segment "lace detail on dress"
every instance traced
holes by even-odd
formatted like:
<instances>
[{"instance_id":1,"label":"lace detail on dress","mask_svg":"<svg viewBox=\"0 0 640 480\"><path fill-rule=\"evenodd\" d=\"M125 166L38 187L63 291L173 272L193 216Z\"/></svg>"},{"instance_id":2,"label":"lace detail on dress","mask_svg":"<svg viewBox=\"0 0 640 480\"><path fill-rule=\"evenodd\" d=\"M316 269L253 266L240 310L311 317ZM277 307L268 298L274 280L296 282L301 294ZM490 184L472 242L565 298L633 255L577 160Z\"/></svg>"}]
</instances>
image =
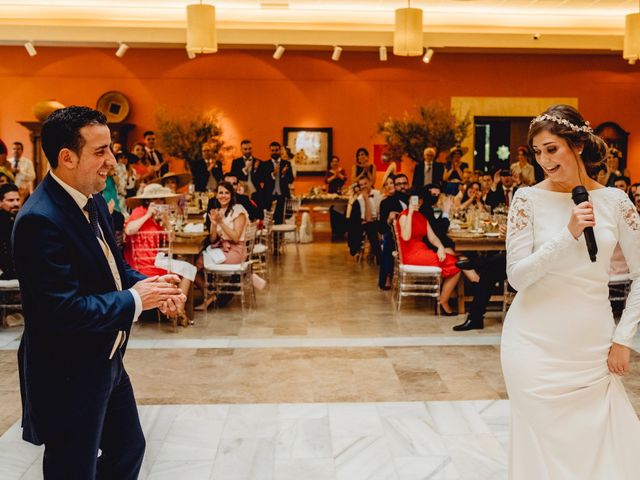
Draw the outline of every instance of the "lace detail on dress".
<instances>
[{"instance_id":1,"label":"lace detail on dress","mask_svg":"<svg viewBox=\"0 0 640 480\"><path fill-rule=\"evenodd\" d=\"M640 230L640 217L638 213L629 199L625 195L625 197L619 199L618 203L618 207L621 215L623 219L630 229L636 231Z\"/></svg>"},{"instance_id":2,"label":"lace detail on dress","mask_svg":"<svg viewBox=\"0 0 640 480\"><path fill-rule=\"evenodd\" d=\"M510 235L511 234L521 231L531 224L531 210L528 198L518 196L514 199L510 208L509 223L508 227Z\"/></svg>"}]
</instances>

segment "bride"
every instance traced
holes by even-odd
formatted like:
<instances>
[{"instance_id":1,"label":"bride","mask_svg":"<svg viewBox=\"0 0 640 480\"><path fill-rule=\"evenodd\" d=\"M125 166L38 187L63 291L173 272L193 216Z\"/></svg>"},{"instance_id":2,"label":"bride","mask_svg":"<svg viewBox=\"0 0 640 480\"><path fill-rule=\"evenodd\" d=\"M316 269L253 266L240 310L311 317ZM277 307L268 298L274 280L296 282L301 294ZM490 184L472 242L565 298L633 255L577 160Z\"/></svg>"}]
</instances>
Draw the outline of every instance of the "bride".
<instances>
[{"instance_id":1,"label":"bride","mask_svg":"<svg viewBox=\"0 0 640 480\"><path fill-rule=\"evenodd\" d=\"M522 188L515 193L509 213L507 244L507 270L509 282L518 292L505 320L502 339L501 361L512 409L509 478L515 480L628 480L640 478L640 422L627 397L620 377L629 371L630 348L640 317L640 283L636 279L640 273L640 219L628 197L620 190L604 187L588 177L587 171L601 162L606 153L606 144L596 136L578 111L570 106L558 105L550 108L532 121L527 142L548 178L534 187ZM608 274L611 255L617 243L621 246L634 279L624 313L616 327L608 298ZM585 227L593 227L599 250L596 262L590 261L583 235ZM570 192L576 185L585 185L591 200L574 206Z\"/></svg>"}]
</instances>

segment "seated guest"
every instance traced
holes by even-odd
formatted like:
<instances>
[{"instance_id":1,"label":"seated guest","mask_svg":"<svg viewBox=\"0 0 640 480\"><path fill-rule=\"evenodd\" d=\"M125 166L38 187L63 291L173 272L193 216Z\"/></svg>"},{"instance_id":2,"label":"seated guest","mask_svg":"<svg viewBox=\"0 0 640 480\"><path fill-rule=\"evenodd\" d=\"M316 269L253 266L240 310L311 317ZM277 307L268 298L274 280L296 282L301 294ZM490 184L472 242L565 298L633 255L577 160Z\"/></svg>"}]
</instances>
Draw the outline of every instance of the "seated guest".
<instances>
[{"instance_id":1,"label":"seated guest","mask_svg":"<svg viewBox=\"0 0 640 480\"><path fill-rule=\"evenodd\" d=\"M224 175L223 182L227 183L233 187L235 200L234 199L235 204L241 205L246 212L250 221L252 222L263 218L264 214L258 207L257 205L249 196L239 192L240 183L233 173L229 172ZM218 209L220 206L217 196L210 199L207 206L207 212L209 212L213 209Z\"/></svg>"},{"instance_id":2,"label":"seated guest","mask_svg":"<svg viewBox=\"0 0 640 480\"><path fill-rule=\"evenodd\" d=\"M394 181L395 177L396 176L393 175L386 177L382 184L382 194L383 198L387 198L394 195L396 191Z\"/></svg>"},{"instance_id":3,"label":"seated guest","mask_svg":"<svg viewBox=\"0 0 640 480\"><path fill-rule=\"evenodd\" d=\"M516 184L528 186L532 185L536 183L535 176L535 171L533 166L529 161L529 151L528 147L523 145L517 148L517 161L511 165L510 169L512 173L517 179Z\"/></svg>"},{"instance_id":4,"label":"seated guest","mask_svg":"<svg viewBox=\"0 0 640 480\"><path fill-rule=\"evenodd\" d=\"M603 185L608 186L614 186L614 182L617 177L624 175L624 172L619 169L619 163L622 158L622 152L618 149L614 147L608 147L604 168L601 168L597 175L597 181Z\"/></svg>"},{"instance_id":5,"label":"seated guest","mask_svg":"<svg viewBox=\"0 0 640 480\"><path fill-rule=\"evenodd\" d=\"M635 206L637 211L640 212L640 190L638 190L634 195L634 197L633 202Z\"/></svg>"},{"instance_id":6,"label":"seated guest","mask_svg":"<svg viewBox=\"0 0 640 480\"><path fill-rule=\"evenodd\" d=\"M484 328L484 316L486 312L494 286L498 283L506 280L506 254L502 253L497 253L486 258L481 264L479 259L475 261L469 260L462 260L456 263L464 272L471 271L477 272L479 276L478 280L473 289L473 298L468 315L464 323L453 327L453 331L464 331Z\"/></svg>"},{"instance_id":7,"label":"seated guest","mask_svg":"<svg viewBox=\"0 0 640 480\"><path fill-rule=\"evenodd\" d=\"M139 188L143 184L145 185L155 177L155 170L148 157L145 150L145 145L142 143L135 143L132 149L133 159L133 167L137 174L139 182L137 186Z\"/></svg>"},{"instance_id":8,"label":"seated guest","mask_svg":"<svg viewBox=\"0 0 640 480\"><path fill-rule=\"evenodd\" d=\"M491 174L487 173L484 173L480 176L479 181L481 186L482 198L483 202L486 202L486 198L488 193L491 189L493 183L493 179Z\"/></svg>"},{"instance_id":9,"label":"seated guest","mask_svg":"<svg viewBox=\"0 0 640 480\"><path fill-rule=\"evenodd\" d=\"M191 183L192 179L192 175L189 173L180 173L168 172L161 177L160 177L150 182L156 184L160 184L164 187L168 188L172 193L178 193L178 191Z\"/></svg>"},{"instance_id":10,"label":"seated guest","mask_svg":"<svg viewBox=\"0 0 640 480\"><path fill-rule=\"evenodd\" d=\"M11 245L11 237L15 218L19 210L21 201L18 187L12 183L0 185L0 272L1 270L0 280L12 280L17 278L14 268Z\"/></svg>"},{"instance_id":11,"label":"seated guest","mask_svg":"<svg viewBox=\"0 0 640 480\"><path fill-rule=\"evenodd\" d=\"M12 173L3 167L0 167L0 185L12 183L10 184L13 184L14 177Z\"/></svg>"},{"instance_id":12,"label":"seated guest","mask_svg":"<svg viewBox=\"0 0 640 480\"><path fill-rule=\"evenodd\" d=\"M510 170L502 169L497 169L493 175L493 182L490 191L487 193L486 204L493 209L499 205L504 205L509 208L514 194L516 190L513 185L513 179Z\"/></svg>"},{"instance_id":13,"label":"seated guest","mask_svg":"<svg viewBox=\"0 0 640 480\"><path fill-rule=\"evenodd\" d=\"M379 275L379 288L386 290L390 289L393 271L393 266L394 262L393 253L396 248L390 228L395 221L400 212L404 211L408 206L408 197L409 183L406 174L398 173L394 180L394 185L395 193L383 199L380 204L379 224L382 237L381 255Z\"/></svg>"},{"instance_id":14,"label":"seated guest","mask_svg":"<svg viewBox=\"0 0 640 480\"><path fill-rule=\"evenodd\" d=\"M361 251L364 235L366 235L371 246L371 254L375 259L378 264L380 260L380 245L378 235L378 216L379 208L382 197L379 191L371 188L371 184L368 177L365 175L358 180L358 189L354 191L349 201L347 210L348 230L348 241L352 257Z\"/></svg>"},{"instance_id":15,"label":"seated guest","mask_svg":"<svg viewBox=\"0 0 640 480\"><path fill-rule=\"evenodd\" d=\"M243 206L237 203L234 188L230 183L223 181L218 185L215 205L210 202L205 224L206 230L209 234L205 242L206 247L220 248L226 259L221 264L239 264L246 260L248 253L245 246L245 233L249 220L248 215ZM221 306L231 299L231 295L225 295L221 298L208 297L204 291L204 256L200 255L196 264L200 273L196 279L196 284L205 294L205 301L200 305L195 310L206 310L213 301L217 299L217 305Z\"/></svg>"},{"instance_id":16,"label":"seated guest","mask_svg":"<svg viewBox=\"0 0 640 480\"><path fill-rule=\"evenodd\" d=\"M159 207L170 199L174 200L181 196L172 192L167 188L157 184L151 184L146 186L142 194L127 199L127 206L132 209L131 214L125 223L124 230L126 235L124 253L125 259L133 269L148 276L165 275L168 270L156 266L156 257L161 244L161 238L168 228L168 213L161 212ZM190 272L194 267L180 260L172 259L171 264L173 273ZM195 271L187 277L185 273L181 279L180 288L184 294L188 295L191 283L195 277ZM188 320L183 306L177 313L179 323L183 326L187 326ZM152 235L141 237L135 236L141 233L148 233ZM157 216L165 216L159 222L154 218ZM174 268L181 271L173 271ZM153 235L154 231L158 235Z\"/></svg>"},{"instance_id":17,"label":"seated guest","mask_svg":"<svg viewBox=\"0 0 640 480\"><path fill-rule=\"evenodd\" d=\"M423 160L416 162L413 175L412 184L412 190L417 191L427 184L435 184L440 185L443 179L444 171L444 165L435 161L437 154L435 147L426 147L423 152Z\"/></svg>"},{"instance_id":18,"label":"seated guest","mask_svg":"<svg viewBox=\"0 0 640 480\"><path fill-rule=\"evenodd\" d=\"M628 194L629 194L630 184L631 182L629 178L621 175L622 176L618 176L614 179L613 186L623 191Z\"/></svg>"},{"instance_id":19,"label":"seated guest","mask_svg":"<svg viewBox=\"0 0 640 480\"><path fill-rule=\"evenodd\" d=\"M417 193L422 202L419 211L427 220L430 226L442 243L447 253L457 256L454 250L455 244L447 234L450 224L449 219L444 216L436 218L433 207L438 204L441 194L441 189L438 185L432 184L426 186ZM433 250L438 250L435 246L429 243L428 238L424 237L425 244Z\"/></svg>"},{"instance_id":20,"label":"seated guest","mask_svg":"<svg viewBox=\"0 0 640 480\"><path fill-rule=\"evenodd\" d=\"M481 186L479 182L470 182L461 197L456 196L454 200L454 208L461 210L466 210L470 208L477 209L484 209L485 205L482 196Z\"/></svg>"},{"instance_id":21,"label":"seated guest","mask_svg":"<svg viewBox=\"0 0 640 480\"><path fill-rule=\"evenodd\" d=\"M340 165L340 160L338 156L334 155L331 160L331 165L325 176L325 182L328 186L328 193L340 193L346 181L346 172Z\"/></svg>"},{"instance_id":22,"label":"seated guest","mask_svg":"<svg viewBox=\"0 0 640 480\"><path fill-rule=\"evenodd\" d=\"M420 213L419 209L423 202L421 198L418 205L411 205L401 213L398 220L400 237L399 242L404 264L441 267L443 282L439 301L445 316L458 315L451 308L448 302L460 276L460 271L455 265L457 258L451 254L447 254L442 243L433 230L429 225L427 218ZM422 239L426 236L429 242L437 248L436 252L429 249Z\"/></svg>"},{"instance_id":23,"label":"seated guest","mask_svg":"<svg viewBox=\"0 0 640 480\"><path fill-rule=\"evenodd\" d=\"M371 185L375 184L376 174L376 169L374 164L369 162L369 151L365 148L361 147L356 150L356 163L353 167L351 177L355 183L361 178L367 177Z\"/></svg>"}]
</instances>

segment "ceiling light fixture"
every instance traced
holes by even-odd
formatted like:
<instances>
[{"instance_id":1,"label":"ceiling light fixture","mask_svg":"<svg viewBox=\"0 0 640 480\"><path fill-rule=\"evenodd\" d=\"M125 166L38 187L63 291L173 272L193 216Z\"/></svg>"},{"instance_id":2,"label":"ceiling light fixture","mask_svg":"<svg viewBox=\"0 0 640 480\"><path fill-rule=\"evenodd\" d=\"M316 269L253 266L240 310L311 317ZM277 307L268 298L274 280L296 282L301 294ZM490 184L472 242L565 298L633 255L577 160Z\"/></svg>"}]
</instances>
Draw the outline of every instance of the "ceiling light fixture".
<instances>
[{"instance_id":1,"label":"ceiling light fixture","mask_svg":"<svg viewBox=\"0 0 640 480\"><path fill-rule=\"evenodd\" d=\"M395 10L395 23L393 53L399 56L418 56L422 55L424 47L422 26L423 28L423 13L422 9L410 7L410 0L408 0L408 8L403 8Z\"/></svg>"},{"instance_id":2,"label":"ceiling light fixture","mask_svg":"<svg viewBox=\"0 0 640 480\"><path fill-rule=\"evenodd\" d=\"M122 58L125 54L129 48L129 46L125 43L119 42L119 46L115 54L117 58Z\"/></svg>"},{"instance_id":3,"label":"ceiling light fixture","mask_svg":"<svg viewBox=\"0 0 640 480\"><path fill-rule=\"evenodd\" d=\"M623 58L629 61L629 64L634 65L640 56L640 13L626 14L625 21L625 28L623 50Z\"/></svg>"},{"instance_id":4,"label":"ceiling light fixture","mask_svg":"<svg viewBox=\"0 0 640 480\"><path fill-rule=\"evenodd\" d=\"M423 62L429 64L434 54L434 50L430 48L429 47L426 51L425 55L423 57Z\"/></svg>"},{"instance_id":5,"label":"ceiling light fixture","mask_svg":"<svg viewBox=\"0 0 640 480\"><path fill-rule=\"evenodd\" d=\"M37 52L35 47L31 41L29 41L25 43L24 46L30 57L31 56L32 57L37 55Z\"/></svg>"},{"instance_id":6,"label":"ceiling light fixture","mask_svg":"<svg viewBox=\"0 0 640 480\"><path fill-rule=\"evenodd\" d=\"M339 61L343 49L339 46L334 46L333 52L331 58L334 61Z\"/></svg>"},{"instance_id":7,"label":"ceiling light fixture","mask_svg":"<svg viewBox=\"0 0 640 480\"><path fill-rule=\"evenodd\" d=\"M380 61L387 61L387 48L386 46L382 46L380 47L379 48L379 57Z\"/></svg>"},{"instance_id":8,"label":"ceiling light fixture","mask_svg":"<svg viewBox=\"0 0 640 480\"><path fill-rule=\"evenodd\" d=\"M218 51L215 14L215 7L211 5L203 4L201 0L200 4L187 5L187 49L195 54L205 54L214 53Z\"/></svg>"},{"instance_id":9,"label":"ceiling light fixture","mask_svg":"<svg viewBox=\"0 0 640 480\"><path fill-rule=\"evenodd\" d=\"M274 59L279 60L283 55L285 51L285 47L281 45L276 45L276 48L274 53L273 56Z\"/></svg>"}]
</instances>

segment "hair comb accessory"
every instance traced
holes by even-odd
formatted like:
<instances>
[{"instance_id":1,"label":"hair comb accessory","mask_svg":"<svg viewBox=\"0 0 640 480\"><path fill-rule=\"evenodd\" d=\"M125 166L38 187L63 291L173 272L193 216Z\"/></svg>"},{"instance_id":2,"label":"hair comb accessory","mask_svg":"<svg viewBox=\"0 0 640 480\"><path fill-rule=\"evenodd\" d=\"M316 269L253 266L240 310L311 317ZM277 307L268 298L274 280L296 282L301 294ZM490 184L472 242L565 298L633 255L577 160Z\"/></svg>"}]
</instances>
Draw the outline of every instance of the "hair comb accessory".
<instances>
[{"instance_id":1,"label":"hair comb accessory","mask_svg":"<svg viewBox=\"0 0 640 480\"><path fill-rule=\"evenodd\" d=\"M593 133L593 130L590 126L589 122L585 121L584 125L580 126L576 125L572 123L566 119L553 115L547 114L543 114L536 117L531 121L531 125L538 122L545 120L549 120L561 125L568 127L574 131L577 132Z\"/></svg>"}]
</instances>

